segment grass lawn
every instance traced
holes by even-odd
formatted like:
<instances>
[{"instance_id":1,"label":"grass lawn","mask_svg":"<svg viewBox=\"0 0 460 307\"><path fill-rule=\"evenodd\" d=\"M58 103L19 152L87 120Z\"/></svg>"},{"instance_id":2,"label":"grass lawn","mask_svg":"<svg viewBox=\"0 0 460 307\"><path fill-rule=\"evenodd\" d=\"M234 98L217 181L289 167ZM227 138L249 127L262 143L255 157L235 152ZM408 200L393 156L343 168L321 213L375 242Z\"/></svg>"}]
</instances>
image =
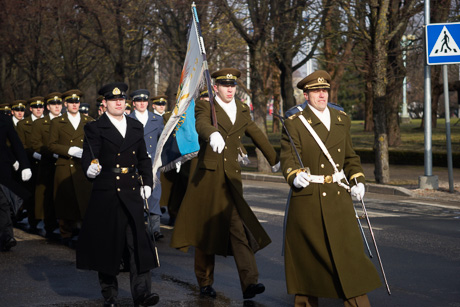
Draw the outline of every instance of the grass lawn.
<instances>
[{"instance_id":1,"label":"grass lawn","mask_svg":"<svg viewBox=\"0 0 460 307\"><path fill-rule=\"evenodd\" d=\"M402 142L400 146L395 149L420 152L424 152L424 130L420 129L421 119L416 119L407 124L400 124ZM356 149L372 149L374 142L374 132L365 132L363 129L364 121L353 121L352 123L351 132L353 144ZM445 119L438 119L437 123L437 127L432 129L432 148L433 152L446 152L446 134ZM451 136L452 152L460 152L460 122L456 125L458 118L451 118ZM280 133L271 133L272 125L271 121L267 121L269 139L273 145L279 145ZM244 144L251 143L246 137L242 140Z\"/></svg>"}]
</instances>

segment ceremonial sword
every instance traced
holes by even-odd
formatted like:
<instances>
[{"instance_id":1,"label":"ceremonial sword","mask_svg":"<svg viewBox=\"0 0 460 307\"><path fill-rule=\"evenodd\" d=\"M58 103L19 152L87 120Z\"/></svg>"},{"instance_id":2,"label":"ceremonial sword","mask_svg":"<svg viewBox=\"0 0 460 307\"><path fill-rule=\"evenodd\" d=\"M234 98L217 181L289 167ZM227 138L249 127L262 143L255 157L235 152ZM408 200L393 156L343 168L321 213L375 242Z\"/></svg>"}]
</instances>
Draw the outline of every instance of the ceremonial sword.
<instances>
[{"instance_id":1,"label":"ceremonial sword","mask_svg":"<svg viewBox=\"0 0 460 307\"><path fill-rule=\"evenodd\" d=\"M387 280L383 266L383 265L379 252L375 238L368 214L364 203L363 198L360 199L362 206L364 215L366 219L368 226L373 242L376 252L380 267L384 280L388 294L391 295L391 292ZM354 178L356 186L358 183L358 181Z\"/></svg>"}]
</instances>

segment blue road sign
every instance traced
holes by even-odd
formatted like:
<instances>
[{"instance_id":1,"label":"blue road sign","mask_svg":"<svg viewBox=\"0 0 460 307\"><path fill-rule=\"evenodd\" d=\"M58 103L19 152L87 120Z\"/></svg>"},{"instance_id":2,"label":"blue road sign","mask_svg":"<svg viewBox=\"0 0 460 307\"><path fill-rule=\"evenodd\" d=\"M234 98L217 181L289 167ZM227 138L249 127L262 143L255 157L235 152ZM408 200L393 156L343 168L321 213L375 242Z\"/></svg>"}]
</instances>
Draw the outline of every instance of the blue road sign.
<instances>
[{"instance_id":1,"label":"blue road sign","mask_svg":"<svg viewBox=\"0 0 460 307\"><path fill-rule=\"evenodd\" d=\"M426 52L428 65L456 64L460 63L460 23L447 23L443 24L428 24L425 29L426 33Z\"/></svg>"}]
</instances>

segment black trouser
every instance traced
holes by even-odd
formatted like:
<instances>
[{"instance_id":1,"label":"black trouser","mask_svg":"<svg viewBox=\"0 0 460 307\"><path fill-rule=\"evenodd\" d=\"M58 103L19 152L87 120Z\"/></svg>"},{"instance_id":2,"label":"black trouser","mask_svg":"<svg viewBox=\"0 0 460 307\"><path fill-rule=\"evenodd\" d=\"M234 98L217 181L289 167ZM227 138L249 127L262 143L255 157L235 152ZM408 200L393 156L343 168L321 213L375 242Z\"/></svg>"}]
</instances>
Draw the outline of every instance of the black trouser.
<instances>
[{"instance_id":1,"label":"black trouser","mask_svg":"<svg viewBox=\"0 0 460 307\"><path fill-rule=\"evenodd\" d=\"M3 241L11 237L12 239L14 236L13 231L13 227L11 217L11 206L8 199L5 194L3 190L3 189L7 189L6 187L2 186L0 186L0 246L2 245Z\"/></svg>"},{"instance_id":2,"label":"black trouser","mask_svg":"<svg viewBox=\"0 0 460 307\"><path fill-rule=\"evenodd\" d=\"M150 294L151 288L151 275L149 271L143 273L139 273L137 269L136 258L134 248L134 237L133 232L129 223L128 222L126 229L126 245L128 249L130 256L130 281L132 298L136 301L140 297ZM101 288L101 292L105 300L116 299L118 295L118 284L117 277L115 276L99 272L98 271L99 281Z\"/></svg>"}]
</instances>

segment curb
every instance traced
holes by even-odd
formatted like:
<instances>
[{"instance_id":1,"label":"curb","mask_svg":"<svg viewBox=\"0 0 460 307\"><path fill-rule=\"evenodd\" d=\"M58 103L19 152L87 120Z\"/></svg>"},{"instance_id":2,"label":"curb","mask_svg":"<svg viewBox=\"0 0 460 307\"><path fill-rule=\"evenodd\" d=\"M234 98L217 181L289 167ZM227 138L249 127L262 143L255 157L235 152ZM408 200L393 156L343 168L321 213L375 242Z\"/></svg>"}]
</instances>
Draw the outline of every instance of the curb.
<instances>
[{"instance_id":1,"label":"curb","mask_svg":"<svg viewBox=\"0 0 460 307\"><path fill-rule=\"evenodd\" d=\"M367 192L382 194L403 196L407 196L409 197L413 196L412 191L406 188L395 186L367 183L366 188ZM284 177L280 176L263 174L248 172L242 172L241 176L243 180L251 180L267 182L286 183Z\"/></svg>"}]
</instances>

